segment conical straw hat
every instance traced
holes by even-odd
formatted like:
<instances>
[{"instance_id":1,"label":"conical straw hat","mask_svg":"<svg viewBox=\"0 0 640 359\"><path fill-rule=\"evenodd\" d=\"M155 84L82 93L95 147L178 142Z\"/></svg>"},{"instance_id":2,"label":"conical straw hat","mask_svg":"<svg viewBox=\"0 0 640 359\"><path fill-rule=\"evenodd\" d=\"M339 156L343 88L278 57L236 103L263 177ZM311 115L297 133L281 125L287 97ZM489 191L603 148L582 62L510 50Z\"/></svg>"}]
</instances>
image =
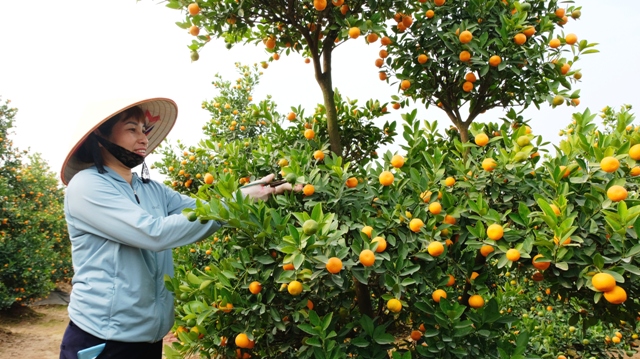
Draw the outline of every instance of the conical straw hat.
<instances>
[{"instance_id":1,"label":"conical straw hat","mask_svg":"<svg viewBox=\"0 0 640 359\"><path fill-rule=\"evenodd\" d=\"M108 120L119 113L135 106L139 106L145 113L150 131L147 134L148 140L147 155L153 151L166 137L174 125L177 117L177 106L174 101L167 98L130 99L115 99L94 103L87 107L78 124L73 138L71 147L61 169L61 180L66 186L76 173L94 164L80 161L76 154L78 150L91 133Z\"/></svg>"}]
</instances>

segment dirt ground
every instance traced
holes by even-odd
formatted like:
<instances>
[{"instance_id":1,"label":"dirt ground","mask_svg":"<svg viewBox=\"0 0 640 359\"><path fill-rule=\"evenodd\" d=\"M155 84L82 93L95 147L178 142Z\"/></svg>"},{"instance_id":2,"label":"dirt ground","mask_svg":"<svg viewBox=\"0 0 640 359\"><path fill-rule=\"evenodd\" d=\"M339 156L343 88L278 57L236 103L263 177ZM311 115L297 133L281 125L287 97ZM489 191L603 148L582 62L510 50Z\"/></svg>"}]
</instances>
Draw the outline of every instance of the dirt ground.
<instances>
[{"instance_id":1,"label":"dirt ground","mask_svg":"<svg viewBox=\"0 0 640 359\"><path fill-rule=\"evenodd\" d=\"M21 307L9 312L0 312L0 358L39 359L59 359L59 347L65 330L69 322L66 305L39 305L30 307ZM165 343L172 341L172 337L166 336Z\"/></svg>"},{"instance_id":2,"label":"dirt ground","mask_svg":"<svg viewBox=\"0 0 640 359\"><path fill-rule=\"evenodd\" d=\"M59 346L64 332L68 323L67 308L62 305L47 305L30 308L24 306L18 310L0 315L0 358L48 359L59 358Z\"/></svg>"}]
</instances>

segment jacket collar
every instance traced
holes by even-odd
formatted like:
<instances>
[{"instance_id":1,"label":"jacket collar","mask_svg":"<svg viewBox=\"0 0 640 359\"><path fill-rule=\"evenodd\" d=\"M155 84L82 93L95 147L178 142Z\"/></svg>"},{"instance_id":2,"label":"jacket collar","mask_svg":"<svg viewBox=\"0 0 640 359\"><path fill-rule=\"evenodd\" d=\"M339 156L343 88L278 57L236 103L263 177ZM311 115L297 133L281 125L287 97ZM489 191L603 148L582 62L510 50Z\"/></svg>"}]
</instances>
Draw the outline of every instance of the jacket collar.
<instances>
[{"instance_id":1,"label":"jacket collar","mask_svg":"<svg viewBox=\"0 0 640 359\"><path fill-rule=\"evenodd\" d=\"M118 182L120 182L128 184L124 178L114 170L109 167L105 165L104 167L107 171L106 170L106 174L114 180ZM132 184L135 183L139 183L143 181L141 179L136 172L132 172ZM91 168L97 171L97 169L95 165Z\"/></svg>"}]
</instances>

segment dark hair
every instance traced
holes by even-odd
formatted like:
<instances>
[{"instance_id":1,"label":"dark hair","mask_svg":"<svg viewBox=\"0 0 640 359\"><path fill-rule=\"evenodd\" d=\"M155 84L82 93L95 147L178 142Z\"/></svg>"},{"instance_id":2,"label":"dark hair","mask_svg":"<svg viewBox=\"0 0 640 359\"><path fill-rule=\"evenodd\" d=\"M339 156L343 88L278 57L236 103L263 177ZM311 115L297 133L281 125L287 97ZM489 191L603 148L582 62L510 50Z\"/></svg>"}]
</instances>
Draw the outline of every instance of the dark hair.
<instances>
[{"instance_id":1,"label":"dark hair","mask_svg":"<svg viewBox=\"0 0 640 359\"><path fill-rule=\"evenodd\" d=\"M81 161L87 163L93 163L102 166L102 157L95 134L92 133L76 151L75 156ZM107 137L111 135L114 125L119 121L126 119L133 118L137 120L145 120L145 115L142 109L138 106L134 106L115 115L98 127L98 130L103 137Z\"/></svg>"}]
</instances>

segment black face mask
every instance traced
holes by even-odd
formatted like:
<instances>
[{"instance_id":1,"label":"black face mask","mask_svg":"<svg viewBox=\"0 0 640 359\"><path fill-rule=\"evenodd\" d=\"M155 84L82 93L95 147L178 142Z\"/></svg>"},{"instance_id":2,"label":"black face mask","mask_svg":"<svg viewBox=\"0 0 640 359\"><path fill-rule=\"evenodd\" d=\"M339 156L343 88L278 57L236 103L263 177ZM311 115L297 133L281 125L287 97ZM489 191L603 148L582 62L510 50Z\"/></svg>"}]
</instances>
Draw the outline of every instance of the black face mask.
<instances>
[{"instance_id":1,"label":"black face mask","mask_svg":"<svg viewBox=\"0 0 640 359\"><path fill-rule=\"evenodd\" d=\"M103 147L124 165L129 168L133 168L143 163L145 159L145 157L124 148L111 142L100 136L96 135L95 137L98 141Z\"/></svg>"}]
</instances>

